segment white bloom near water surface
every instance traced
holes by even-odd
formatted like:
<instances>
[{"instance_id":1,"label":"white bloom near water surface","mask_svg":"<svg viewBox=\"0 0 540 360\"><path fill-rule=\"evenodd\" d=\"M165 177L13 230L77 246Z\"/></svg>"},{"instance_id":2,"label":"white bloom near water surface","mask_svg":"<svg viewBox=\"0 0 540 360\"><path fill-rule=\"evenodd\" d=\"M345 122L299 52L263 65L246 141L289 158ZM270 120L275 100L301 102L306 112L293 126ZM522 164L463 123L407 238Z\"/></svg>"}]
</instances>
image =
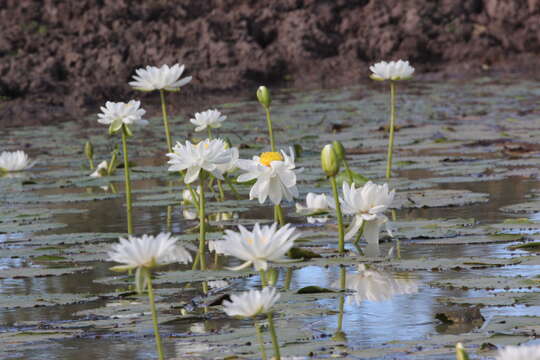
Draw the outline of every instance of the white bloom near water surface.
<instances>
[{"instance_id":1,"label":"white bloom near water surface","mask_svg":"<svg viewBox=\"0 0 540 360\"><path fill-rule=\"evenodd\" d=\"M370 66L372 73L370 76L373 80L381 81L388 80L396 81L401 80L405 80L411 78L415 70L409 63L408 61L399 60L397 61L391 61L389 62L383 61Z\"/></svg>"},{"instance_id":2,"label":"white bloom near water surface","mask_svg":"<svg viewBox=\"0 0 540 360\"><path fill-rule=\"evenodd\" d=\"M107 101L104 107L100 107L102 112L98 115L98 123L110 126L110 132L116 132L124 125L128 126L131 125L136 125L143 126L148 124L148 121L142 118L146 112L144 109L140 108L140 101L131 100L127 103L121 102L113 102Z\"/></svg>"},{"instance_id":3,"label":"white bloom near water surface","mask_svg":"<svg viewBox=\"0 0 540 360\"><path fill-rule=\"evenodd\" d=\"M540 345L533 345L529 346L507 346L501 350L498 351L496 358L496 360L540 360Z\"/></svg>"},{"instance_id":4,"label":"white bloom near water surface","mask_svg":"<svg viewBox=\"0 0 540 360\"><path fill-rule=\"evenodd\" d=\"M225 230L224 240L212 241L209 245L210 249L222 254L232 256L245 261L242 265L231 269L236 270L240 270L252 265L257 270L268 270L268 262L287 262L291 260L286 257L286 253L293 247L295 241L300 235L295 229L288 224L277 230L277 222L270 226L266 225L261 227L257 222L251 231L247 230L243 225L238 226L239 232L229 230Z\"/></svg>"},{"instance_id":5,"label":"white bloom near water surface","mask_svg":"<svg viewBox=\"0 0 540 360\"><path fill-rule=\"evenodd\" d=\"M268 197L275 205L279 205L283 198L290 201L299 195L296 185L297 178L295 170L295 162L294 153L291 147L290 154L286 154L283 150L280 152L266 152L261 154L261 156L254 156L252 160L239 159L237 163L237 167L247 172L238 177L238 182L245 182L255 179L257 180L250 190L250 199L257 198L262 205Z\"/></svg>"},{"instance_id":6,"label":"white bloom near water surface","mask_svg":"<svg viewBox=\"0 0 540 360\"><path fill-rule=\"evenodd\" d=\"M226 116L223 115L216 109L204 111L205 112L196 113L194 118L190 119L190 122L196 126L195 131L198 132L205 130L207 127L212 128L217 128L221 127L222 122L226 120Z\"/></svg>"},{"instance_id":7,"label":"white bloom near water surface","mask_svg":"<svg viewBox=\"0 0 540 360\"><path fill-rule=\"evenodd\" d=\"M114 267L113 269L119 271L126 271L130 269L141 268L151 269L155 267L172 263L189 263L192 259L191 255L181 246L177 245L178 238L174 237L169 233L161 233L156 236L148 235L143 235L140 237L129 236L127 239L123 238L119 238L119 243L113 245L111 250L108 254L111 261L117 262L124 265Z\"/></svg>"},{"instance_id":8,"label":"white bloom near water surface","mask_svg":"<svg viewBox=\"0 0 540 360\"><path fill-rule=\"evenodd\" d=\"M301 212L310 214L326 212L330 207L329 202L329 197L325 194L318 194L309 192L306 197L306 206L301 205L300 203L296 203L296 208L297 212Z\"/></svg>"},{"instance_id":9,"label":"white bloom near water surface","mask_svg":"<svg viewBox=\"0 0 540 360\"><path fill-rule=\"evenodd\" d=\"M387 184L382 185L378 185L368 181L362 188L356 188L354 183L350 185L345 182L343 184L343 198L340 199L343 213L349 215L354 215L353 220L345 237L346 241L350 239L363 227L363 235L368 243L378 243L380 228L388 222L388 218L383 213L391 204L395 195L395 190L389 191Z\"/></svg>"},{"instance_id":10,"label":"white bloom near water surface","mask_svg":"<svg viewBox=\"0 0 540 360\"><path fill-rule=\"evenodd\" d=\"M229 166L233 158L233 151L226 148L224 140L218 139L206 139L196 144L186 141L184 145L179 142L173 147L173 152L166 155L171 159L167 163L171 165L168 169L170 171L180 171L187 170L184 180L186 184L191 183L198 179L201 169L210 173L218 179L223 179L223 169Z\"/></svg>"},{"instance_id":11,"label":"white bloom near water surface","mask_svg":"<svg viewBox=\"0 0 540 360\"><path fill-rule=\"evenodd\" d=\"M163 65L160 67L152 66L148 66L145 68L140 68L136 70L136 75L133 76L134 81L129 82L129 85L133 87L134 89L147 92L156 90L175 91L179 91L181 87L187 84L192 80L191 76L180 79L180 78L184 71L185 66L178 63L170 67L167 65Z\"/></svg>"},{"instance_id":12,"label":"white bloom near water surface","mask_svg":"<svg viewBox=\"0 0 540 360\"><path fill-rule=\"evenodd\" d=\"M35 161L31 161L27 154L21 150L12 152L4 151L0 154L0 171L11 172L16 172L26 170L35 165Z\"/></svg>"},{"instance_id":13,"label":"white bloom near water surface","mask_svg":"<svg viewBox=\"0 0 540 360\"><path fill-rule=\"evenodd\" d=\"M252 290L238 294L232 294L230 297L231 301L223 300L224 312L231 317L254 317L260 314L268 313L275 303L276 303L280 296L276 289L271 287L266 287L261 290Z\"/></svg>"}]
</instances>

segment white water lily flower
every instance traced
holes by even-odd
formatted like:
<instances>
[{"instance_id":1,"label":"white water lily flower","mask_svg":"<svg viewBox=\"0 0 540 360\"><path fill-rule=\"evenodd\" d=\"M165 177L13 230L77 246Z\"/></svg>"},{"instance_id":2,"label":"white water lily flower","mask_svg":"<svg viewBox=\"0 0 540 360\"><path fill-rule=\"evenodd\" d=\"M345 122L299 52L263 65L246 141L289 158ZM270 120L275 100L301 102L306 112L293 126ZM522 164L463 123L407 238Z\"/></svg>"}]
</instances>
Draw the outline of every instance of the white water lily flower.
<instances>
[{"instance_id":1,"label":"white water lily flower","mask_svg":"<svg viewBox=\"0 0 540 360\"><path fill-rule=\"evenodd\" d=\"M230 285L227 281L223 280L215 280L211 281L208 281L207 283L210 288L215 289L221 289L229 287Z\"/></svg>"},{"instance_id":2,"label":"white water lily flower","mask_svg":"<svg viewBox=\"0 0 540 360\"><path fill-rule=\"evenodd\" d=\"M123 238L119 238L119 243L113 245L111 250L108 254L110 260L123 264L112 269L119 271L126 271L130 269L141 268L151 269L157 266L173 263L187 263L191 261L192 257L183 247L176 244L178 238L173 236L169 233L161 233L157 236L147 235L140 237L129 236L127 239Z\"/></svg>"},{"instance_id":3,"label":"white water lily flower","mask_svg":"<svg viewBox=\"0 0 540 360\"><path fill-rule=\"evenodd\" d=\"M193 204L194 202L194 200L191 191L188 189L184 189L182 193L183 202L186 204ZM199 195L201 194L201 189L200 185L198 185L195 191L196 191L196 194Z\"/></svg>"},{"instance_id":4,"label":"white water lily flower","mask_svg":"<svg viewBox=\"0 0 540 360\"><path fill-rule=\"evenodd\" d=\"M415 279L395 277L388 273L375 270L367 269L363 263L358 266L358 272L353 274L347 274L346 279L346 288L356 292L348 299L359 305L366 300L375 302L386 301L397 295L406 294L414 294L418 292L418 281ZM332 285L339 288L339 283L337 282Z\"/></svg>"},{"instance_id":5,"label":"white water lily flower","mask_svg":"<svg viewBox=\"0 0 540 360\"><path fill-rule=\"evenodd\" d=\"M235 232L230 230L225 230L224 240L212 242L212 249L218 253L235 257L245 261L242 265L231 269L234 270L241 270L253 264L256 270L268 270L268 262L286 262L291 261L285 255L293 246L296 239L300 236L289 223L278 230L276 222L271 226L266 225L261 227L257 222L250 232L241 225L238 226L239 232Z\"/></svg>"},{"instance_id":6,"label":"white water lily flower","mask_svg":"<svg viewBox=\"0 0 540 360\"><path fill-rule=\"evenodd\" d=\"M35 161L31 161L26 153L21 150L12 152L4 151L0 154L0 172L4 171L7 172L14 172L26 170L30 168L35 165Z\"/></svg>"},{"instance_id":7,"label":"white water lily flower","mask_svg":"<svg viewBox=\"0 0 540 360\"><path fill-rule=\"evenodd\" d=\"M102 162L98 164L98 165L93 173L88 176L92 177L102 177L107 175L108 167L108 162L106 161L102 161Z\"/></svg>"},{"instance_id":8,"label":"white water lily flower","mask_svg":"<svg viewBox=\"0 0 540 360\"><path fill-rule=\"evenodd\" d=\"M540 345L534 345L530 346L507 346L503 349L498 351L496 358L496 360L540 360Z\"/></svg>"},{"instance_id":9,"label":"white water lily flower","mask_svg":"<svg viewBox=\"0 0 540 360\"><path fill-rule=\"evenodd\" d=\"M231 157L229 162L226 164L218 166L223 173L229 173L235 170L238 166L239 156L239 152L238 148L234 147L230 148L229 147ZM224 148L227 149L227 147Z\"/></svg>"},{"instance_id":10,"label":"white water lily flower","mask_svg":"<svg viewBox=\"0 0 540 360\"><path fill-rule=\"evenodd\" d=\"M140 101L131 100L127 103L121 102L113 102L107 101L104 107L101 107L102 113L98 114L98 123L110 126L109 131L111 134L117 131L124 125L136 125L143 126L148 124L148 121L143 119L142 118L146 111L140 107Z\"/></svg>"},{"instance_id":11,"label":"white water lily flower","mask_svg":"<svg viewBox=\"0 0 540 360\"><path fill-rule=\"evenodd\" d=\"M307 218L307 222L310 224L323 224L327 222L328 221L328 217L326 216L310 216L308 217Z\"/></svg>"},{"instance_id":12,"label":"white water lily flower","mask_svg":"<svg viewBox=\"0 0 540 360\"><path fill-rule=\"evenodd\" d=\"M272 287L266 287L261 290L252 290L238 294L232 294L230 297L231 301L223 300L224 312L231 317L254 317L260 314L268 313L273 306L277 301L279 299L280 295L276 289Z\"/></svg>"},{"instance_id":13,"label":"white water lily flower","mask_svg":"<svg viewBox=\"0 0 540 360\"><path fill-rule=\"evenodd\" d=\"M300 203L296 203L296 211L299 212L309 213L310 214L326 212L329 208L329 200L326 194L317 194L309 192L306 197L306 206L301 205Z\"/></svg>"},{"instance_id":14,"label":"white water lily flower","mask_svg":"<svg viewBox=\"0 0 540 360\"><path fill-rule=\"evenodd\" d=\"M221 127L221 123L226 120L226 116L222 115L217 109L209 110L199 113L195 113L195 118L190 119L190 122L196 126L195 131L197 132L205 130L208 127L213 128L217 128Z\"/></svg>"},{"instance_id":15,"label":"white water lily flower","mask_svg":"<svg viewBox=\"0 0 540 360\"><path fill-rule=\"evenodd\" d=\"M225 142L220 139L207 139L196 144L186 141L185 145L178 142L173 148L173 152L166 155L171 159L167 162L170 164L169 171L181 171L187 169L184 181L188 184L196 180L199 176L201 170L205 170L219 179L223 179L223 172L222 167L230 163L232 154L230 149L225 149Z\"/></svg>"},{"instance_id":16,"label":"white water lily flower","mask_svg":"<svg viewBox=\"0 0 540 360\"><path fill-rule=\"evenodd\" d=\"M341 200L343 214L355 216L345 237L346 240L351 239L360 229L364 223L363 234L368 243L378 243L379 238L380 227L388 222L388 218L383 213L391 204L395 194L395 189L389 192L387 184L382 185L378 185L369 181L361 188L356 189L354 183L350 185L345 182L343 184L343 197ZM392 237L391 233L387 230Z\"/></svg>"},{"instance_id":17,"label":"white water lily flower","mask_svg":"<svg viewBox=\"0 0 540 360\"><path fill-rule=\"evenodd\" d=\"M409 63L409 61L397 60L399 61L391 61L389 62L383 61L370 66L370 70L374 73L369 76L373 79L379 81L390 80L394 81L399 80L405 80L411 78L415 70Z\"/></svg>"},{"instance_id":18,"label":"white water lily flower","mask_svg":"<svg viewBox=\"0 0 540 360\"><path fill-rule=\"evenodd\" d=\"M167 65L162 65L161 67L149 66L142 68L136 70L136 75L133 76L134 81L129 82L130 86L137 90L144 91L162 90L171 91L179 91L179 88L187 84L192 80L191 76L180 79L185 67L185 66L177 63L171 67Z\"/></svg>"},{"instance_id":19,"label":"white water lily flower","mask_svg":"<svg viewBox=\"0 0 540 360\"><path fill-rule=\"evenodd\" d=\"M262 205L268 197L276 205L280 204L283 198L289 201L298 196L298 191L296 185L295 161L293 149L291 147L289 156L282 149L281 153L277 152L266 152L261 154L261 156L254 156L252 160L246 160L242 159L238 160L238 167L246 172L238 177L238 182L246 182L255 179L257 180L250 190L250 199L257 198Z\"/></svg>"},{"instance_id":20,"label":"white water lily flower","mask_svg":"<svg viewBox=\"0 0 540 360\"><path fill-rule=\"evenodd\" d=\"M182 211L183 217L187 220L194 220L198 218L198 216L197 212L190 210L185 209Z\"/></svg>"}]
</instances>

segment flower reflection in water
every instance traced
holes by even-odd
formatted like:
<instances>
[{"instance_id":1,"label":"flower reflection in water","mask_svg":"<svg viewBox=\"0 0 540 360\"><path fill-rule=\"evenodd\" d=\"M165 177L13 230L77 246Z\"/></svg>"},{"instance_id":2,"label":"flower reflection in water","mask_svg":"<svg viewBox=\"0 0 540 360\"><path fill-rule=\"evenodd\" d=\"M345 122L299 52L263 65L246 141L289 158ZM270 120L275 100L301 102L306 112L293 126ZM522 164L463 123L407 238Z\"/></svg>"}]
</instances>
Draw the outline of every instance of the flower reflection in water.
<instances>
[{"instance_id":1,"label":"flower reflection in water","mask_svg":"<svg viewBox=\"0 0 540 360\"><path fill-rule=\"evenodd\" d=\"M389 273L373 269L369 269L363 264L359 264L357 273L347 274L346 281L346 289L356 292L348 297L346 301L359 305L365 300L376 302L386 301L398 295L407 294L413 294L418 292L418 282L415 278L395 277ZM335 284L337 287L339 284Z\"/></svg>"}]
</instances>

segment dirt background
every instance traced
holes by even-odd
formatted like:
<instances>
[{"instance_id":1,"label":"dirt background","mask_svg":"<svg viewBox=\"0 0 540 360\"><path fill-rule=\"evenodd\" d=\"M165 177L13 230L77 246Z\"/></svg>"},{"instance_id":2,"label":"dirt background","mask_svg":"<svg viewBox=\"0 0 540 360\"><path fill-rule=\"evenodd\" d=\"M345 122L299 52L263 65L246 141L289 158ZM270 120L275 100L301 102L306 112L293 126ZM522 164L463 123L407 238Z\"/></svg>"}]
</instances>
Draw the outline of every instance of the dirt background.
<instances>
[{"instance_id":1,"label":"dirt background","mask_svg":"<svg viewBox=\"0 0 540 360\"><path fill-rule=\"evenodd\" d=\"M273 86L329 86L348 84L367 78L369 65L380 60L407 59L417 68L418 78L433 76L466 76L479 73L504 72L538 76L540 45L540 0L280 0L272 1L240 0L165 0L142 1L110 0L0 0L0 117L3 127L83 118L83 114L98 112L99 106L106 100L121 101L141 97L145 102L153 97L132 91L127 84L136 69L147 65L183 63L194 79L182 94L183 107L213 96L227 96L248 89L253 92L262 83Z\"/></svg>"}]
</instances>

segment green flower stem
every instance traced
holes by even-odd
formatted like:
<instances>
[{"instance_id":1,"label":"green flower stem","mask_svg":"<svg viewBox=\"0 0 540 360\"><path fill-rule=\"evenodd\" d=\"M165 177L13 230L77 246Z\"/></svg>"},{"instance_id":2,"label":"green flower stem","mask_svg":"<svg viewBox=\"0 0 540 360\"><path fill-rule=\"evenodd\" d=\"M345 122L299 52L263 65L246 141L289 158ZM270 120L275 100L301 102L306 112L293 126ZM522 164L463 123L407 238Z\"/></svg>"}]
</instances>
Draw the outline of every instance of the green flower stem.
<instances>
[{"instance_id":1,"label":"green flower stem","mask_svg":"<svg viewBox=\"0 0 540 360\"><path fill-rule=\"evenodd\" d=\"M163 120L165 131L167 144L168 152L172 154L172 144L169 126L167 112L166 108L165 95L164 90L160 89L161 108L162 107Z\"/></svg>"},{"instance_id":2,"label":"green flower stem","mask_svg":"<svg viewBox=\"0 0 540 360\"><path fill-rule=\"evenodd\" d=\"M192 197L193 201L193 203L198 213L199 211L199 197L197 193L190 184L186 184L186 186L188 189Z\"/></svg>"},{"instance_id":3,"label":"green flower stem","mask_svg":"<svg viewBox=\"0 0 540 360\"><path fill-rule=\"evenodd\" d=\"M163 360L164 358L162 345L158 327L157 313L155 304L154 295L151 276L150 271L145 270L148 286L148 294L150 305L152 317L154 333L155 337L157 351L159 360Z\"/></svg>"},{"instance_id":4,"label":"green flower stem","mask_svg":"<svg viewBox=\"0 0 540 360\"><path fill-rule=\"evenodd\" d=\"M234 193L236 198L239 199L240 199L240 195L229 178L225 176L224 178L231 191Z\"/></svg>"},{"instance_id":5,"label":"green flower stem","mask_svg":"<svg viewBox=\"0 0 540 360\"><path fill-rule=\"evenodd\" d=\"M212 133L211 127L209 126L207 126L208 136L209 139L212 139L213 138Z\"/></svg>"},{"instance_id":6,"label":"green flower stem","mask_svg":"<svg viewBox=\"0 0 540 360\"><path fill-rule=\"evenodd\" d=\"M275 140L273 133L272 123L270 113L270 109L267 107L265 107L266 112L266 116L268 129L271 145L271 151L274 152L276 151Z\"/></svg>"},{"instance_id":7,"label":"green flower stem","mask_svg":"<svg viewBox=\"0 0 540 360\"><path fill-rule=\"evenodd\" d=\"M220 197L220 201L224 201L225 199L224 188L223 190L222 182L219 178L217 181L217 184L219 192Z\"/></svg>"},{"instance_id":8,"label":"green flower stem","mask_svg":"<svg viewBox=\"0 0 540 360\"><path fill-rule=\"evenodd\" d=\"M107 175L112 175L112 174L116 168L117 152L118 152L116 147L111 154L111 159L109 163L109 165L107 169Z\"/></svg>"},{"instance_id":9,"label":"green flower stem","mask_svg":"<svg viewBox=\"0 0 540 360\"><path fill-rule=\"evenodd\" d=\"M345 167L346 172L348 176L349 182L349 184L352 184L353 182L353 174L349 166L348 162L344 157L343 162L343 163Z\"/></svg>"},{"instance_id":10,"label":"green flower stem","mask_svg":"<svg viewBox=\"0 0 540 360\"><path fill-rule=\"evenodd\" d=\"M343 321L344 313L344 302L345 298L343 294L340 298L339 308L338 323L338 327L335 333L343 331L342 330ZM340 290L343 291L345 290L346 282L346 271L345 267L341 266L340 269Z\"/></svg>"},{"instance_id":11,"label":"green flower stem","mask_svg":"<svg viewBox=\"0 0 540 360\"><path fill-rule=\"evenodd\" d=\"M95 169L94 162L93 158L89 157L88 160L89 162L90 170L94 170Z\"/></svg>"},{"instance_id":12,"label":"green flower stem","mask_svg":"<svg viewBox=\"0 0 540 360\"><path fill-rule=\"evenodd\" d=\"M335 200L336 213L338 222L338 235L339 233L338 242L338 249L340 254L344 254L344 233L343 218L342 214L341 209L335 176L331 176L330 181L332 186L333 196Z\"/></svg>"},{"instance_id":13,"label":"green flower stem","mask_svg":"<svg viewBox=\"0 0 540 360\"><path fill-rule=\"evenodd\" d=\"M172 221L173 207L169 205L167 208L166 223L167 231L170 232L172 231Z\"/></svg>"},{"instance_id":14,"label":"green flower stem","mask_svg":"<svg viewBox=\"0 0 540 360\"><path fill-rule=\"evenodd\" d=\"M257 338L259 343L261 355L262 360L266 360L267 358L266 352L264 344L264 341L260 327L257 323L255 319L254 321L254 325L257 336Z\"/></svg>"},{"instance_id":15,"label":"green flower stem","mask_svg":"<svg viewBox=\"0 0 540 360\"><path fill-rule=\"evenodd\" d=\"M386 177L387 179L391 178L392 160L392 154L394 141L395 119L396 116L395 111L395 102L396 86L394 81L390 81L390 86L391 94L390 99L391 105L390 103L391 110L390 117L389 140L388 147L387 160Z\"/></svg>"},{"instance_id":16,"label":"green flower stem","mask_svg":"<svg viewBox=\"0 0 540 360\"><path fill-rule=\"evenodd\" d=\"M277 360L281 360L280 351L279 345L275 330L272 313L267 313L269 328L274 349L274 359Z\"/></svg>"},{"instance_id":17,"label":"green flower stem","mask_svg":"<svg viewBox=\"0 0 540 360\"><path fill-rule=\"evenodd\" d=\"M196 270L198 265L200 261L200 254L201 253L197 252L195 259L192 266L192 270Z\"/></svg>"},{"instance_id":18,"label":"green flower stem","mask_svg":"<svg viewBox=\"0 0 540 360\"><path fill-rule=\"evenodd\" d=\"M366 221L363 221L361 226L353 243L356 244L359 242L363 234Z\"/></svg>"},{"instance_id":19,"label":"green flower stem","mask_svg":"<svg viewBox=\"0 0 540 360\"><path fill-rule=\"evenodd\" d=\"M284 281L284 290L288 291L290 288L291 282L292 280L293 270L292 268L288 268L286 273Z\"/></svg>"},{"instance_id":20,"label":"green flower stem","mask_svg":"<svg viewBox=\"0 0 540 360\"><path fill-rule=\"evenodd\" d=\"M128 234L133 234L132 213L132 209L131 186L129 166L129 161L127 149L127 133L123 125L122 128L122 141L124 162L125 184L125 188L127 212Z\"/></svg>"},{"instance_id":21,"label":"green flower stem","mask_svg":"<svg viewBox=\"0 0 540 360\"><path fill-rule=\"evenodd\" d=\"M263 288L267 286L266 271L262 269L261 268L260 273L261 287Z\"/></svg>"},{"instance_id":22,"label":"green flower stem","mask_svg":"<svg viewBox=\"0 0 540 360\"><path fill-rule=\"evenodd\" d=\"M206 258L205 254L206 250L206 224L205 217L206 219L205 210L205 195L204 191L205 181L205 171L201 170L200 177L200 182L201 190L199 198L199 219L200 223L199 228L199 256L200 260L201 270L206 270Z\"/></svg>"},{"instance_id":23,"label":"green flower stem","mask_svg":"<svg viewBox=\"0 0 540 360\"><path fill-rule=\"evenodd\" d=\"M280 227L285 225L283 212L281 207L278 203L278 205L275 205L275 213L276 217L275 221L279 223Z\"/></svg>"}]
</instances>

